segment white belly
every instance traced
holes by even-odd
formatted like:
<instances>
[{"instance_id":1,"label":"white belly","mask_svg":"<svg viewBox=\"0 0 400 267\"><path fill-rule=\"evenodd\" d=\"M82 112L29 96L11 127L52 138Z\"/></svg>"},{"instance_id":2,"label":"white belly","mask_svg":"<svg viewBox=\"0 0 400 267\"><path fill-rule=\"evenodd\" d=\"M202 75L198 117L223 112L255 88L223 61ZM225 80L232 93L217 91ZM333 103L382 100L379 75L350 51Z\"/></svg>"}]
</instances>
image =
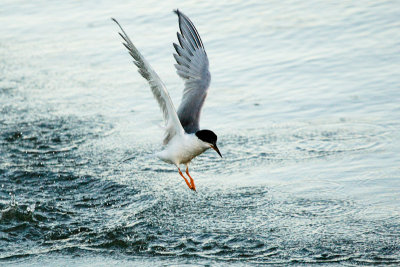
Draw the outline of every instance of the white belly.
<instances>
[{"instance_id":1,"label":"white belly","mask_svg":"<svg viewBox=\"0 0 400 267\"><path fill-rule=\"evenodd\" d=\"M185 134L182 136L176 136L172 139L170 141L164 150L156 154L160 159L168 163L177 165L182 164L186 164L190 162L194 158L210 148L207 144L198 139L194 134Z\"/></svg>"}]
</instances>

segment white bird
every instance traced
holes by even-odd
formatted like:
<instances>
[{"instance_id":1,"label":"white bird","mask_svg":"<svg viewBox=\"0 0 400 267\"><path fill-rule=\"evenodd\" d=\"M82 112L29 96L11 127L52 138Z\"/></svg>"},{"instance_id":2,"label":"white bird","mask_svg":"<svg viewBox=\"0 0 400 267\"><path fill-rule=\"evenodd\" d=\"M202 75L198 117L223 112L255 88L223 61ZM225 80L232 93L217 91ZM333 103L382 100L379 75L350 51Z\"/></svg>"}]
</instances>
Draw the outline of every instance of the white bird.
<instances>
[{"instance_id":1,"label":"white bird","mask_svg":"<svg viewBox=\"0 0 400 267\"><path fill-rule=\"evenodd\" d=\"M200 130L199 125L200 113L205 100L210 83L211 77L209 71L209 62L201 39L196 29L190 19L178 10L174 10L178 17L180 32L176 32L180 46L174 43L173 45L177 53L174 57L177 63L175 65L178 75L185 81L185 87L183 93L182 100L177 113L166 88L162 81L156 73L134 45L117 20L111 19L117 23L122 32L121 36L125 42L123 45L128 49L129 53L134 59L134 64L138 67L138 71L148 82L154 96L158 103L163 114L165 125L164 149L156 154L158 158L177 167L179 173L183 178L189 188L195 191L196 189L193 178L190 176L188 166L192 159L206 151L207 149L212 148L222 157L217 145L217 135L210 130ZM186 173L191 181L189 182L178 167L182 164L186 165Z\"/></svg>"}]
</instances>

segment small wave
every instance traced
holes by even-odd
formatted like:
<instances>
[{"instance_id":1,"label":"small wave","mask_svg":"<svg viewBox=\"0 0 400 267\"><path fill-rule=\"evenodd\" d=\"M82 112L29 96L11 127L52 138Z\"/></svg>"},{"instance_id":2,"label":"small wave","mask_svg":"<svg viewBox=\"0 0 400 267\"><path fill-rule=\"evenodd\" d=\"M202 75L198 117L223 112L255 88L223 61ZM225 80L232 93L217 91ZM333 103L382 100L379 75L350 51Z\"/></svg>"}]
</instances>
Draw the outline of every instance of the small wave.
<instances>
[{"instance_id":1,"label":"small wave","mask_svg":"<svg viewBox=\"0 0 400 267\"><path fill-rule=\"evenodd\" d=\"M23 155L30 154L52 154L69 152L76 149L84 143L92 139L109 135L112 130L111 124L104 123L102 118L92 119L87 121L69 116L71 117L49 118L45 118L29 122L23 122L12 125L5 125L0 136L0 144L3 140L6 149L8 148Z\"/></svg>"},{"instance_id":2,"label":"small wave","mask_svg":"<svg viewBox=\"0 0 400 267\"><path fill-rule=\"evenodd\" d=\"M0 222L4 223L7 222L23 222L21 223L28 222L32 222L36 221L31 208L28 206L8 205L10 206L3 207L0 212ZM25 224L21 224L17 227L19 227Z\"/></svg>"},{"instance_id":3,"label":"small wave","mask_svg":"<svg viewBox=\"0 0 400 267\"><path fill-rule=\"evenodd\" d=\"M224 155L223 162L224 168L218 170L224 173L236 172L238 168L249 168L263 164L287 164L291 162L308 161L338 156L366 153L376 150L381 149L381 144L387 142L387 129L379 126L365 123L347 122L334 122L330 123L310 122L308 123L300 123L279 125L272 125L267 127L243 130L238 134L222 136L219 146ZM200 156L196 163L196 168L205 171L214 170L220 165L210 164L216 160L218 156L213 153L207 153L207 157Z\"/></svg>"},{"instance_id":4,"label":"small wave","mask_svg":"<svg viewBox=\"0 0 400 267\"><path fill-rule=\"evenodd\" d=\"M352 202L341 199L315 199L299 198L295 198L290 200L285 200L280 207L285 208L281 212L290 216L296 217L311 218L326 218L341 217L345 216L354 212L354 208Z\"/></svg>"}]
</instances>

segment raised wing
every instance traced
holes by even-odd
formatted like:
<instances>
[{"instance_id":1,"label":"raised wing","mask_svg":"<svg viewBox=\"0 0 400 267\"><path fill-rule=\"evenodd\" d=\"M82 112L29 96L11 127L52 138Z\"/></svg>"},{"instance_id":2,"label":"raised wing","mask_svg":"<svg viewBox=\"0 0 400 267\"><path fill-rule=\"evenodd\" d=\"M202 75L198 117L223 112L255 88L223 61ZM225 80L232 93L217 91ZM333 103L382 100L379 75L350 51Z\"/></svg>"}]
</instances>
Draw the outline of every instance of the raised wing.
<instances>
[{"instance_id":1,"label":"raised wing","mask_svg":"<svg viewBox=\"0 0 400 267\"><path fill-rule=\"evenodd\" d=\"M178 10L174 11L178 16L180 31L177 35L180 46L174 43L173 44L177 54L174 54L177 64L175 64L178 74L185 82L185 87L184 89L181 103L178 109L178 116L182 125L182 126L187 133L193 133L199 130L200 113L206 97L211 78L209 71L209 62L201 39L195 27L188 17Z\"/></svg>"},{"instance_id":2,"label":"raised wing","mask_svg":"<svg viewBox=\"0 0 400 267\"><path fill-rule=\"evenodd\" d=\"M125 42L123 45L128 49L129 53L134 59L134 64L138 67L138 71L148 82L150 86L152 92L159 105L161 110L163 113L164 120L166 125L164 141L163 143L167 144L171 138L177 134L183 134L184 131L178 117L168 92L165 86L159 77L154 71L148 62L144 58L133 44L130 39L121 26L118 21L113 18L112 19L120 28L123 34L119 33Z\"/></svg>"}]
</instances>

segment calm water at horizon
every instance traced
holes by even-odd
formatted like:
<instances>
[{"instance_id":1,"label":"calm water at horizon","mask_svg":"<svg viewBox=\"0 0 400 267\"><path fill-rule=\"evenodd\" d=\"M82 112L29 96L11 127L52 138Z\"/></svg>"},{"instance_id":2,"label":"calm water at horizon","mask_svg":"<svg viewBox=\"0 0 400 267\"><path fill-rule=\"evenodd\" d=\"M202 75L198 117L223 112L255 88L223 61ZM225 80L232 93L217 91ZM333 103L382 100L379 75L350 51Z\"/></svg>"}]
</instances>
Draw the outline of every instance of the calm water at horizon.
<instances>
[{"instance_id":1,"label":"calm water at horizon","mask_svg":"<svg viewBox=\"0 0 400 267\"><path fill-rule=\"evenodd\" d=\"M0 266L115 266L179 266L184 264L198 266L241 266L255 264L308 265L400 265L400 4L396 1L212 1L187 1L183 4L176 1L16 1L4 0L0 6L0 139ZM137 72L119 37L117 27L110 18L116 18L165 83L176 107L180 101L184 82L175 74L172 42L176 42L177 18L171 11L178 8L190 17L200 33L210 61L211 85L202 114L201 127L216 131L223 159L211 150L192 161L191 173L196 182L197 193L190 192L174 166L163 163L152 154L162 148L162 116L146 82Z\"/></svg>"}]
</instances>

